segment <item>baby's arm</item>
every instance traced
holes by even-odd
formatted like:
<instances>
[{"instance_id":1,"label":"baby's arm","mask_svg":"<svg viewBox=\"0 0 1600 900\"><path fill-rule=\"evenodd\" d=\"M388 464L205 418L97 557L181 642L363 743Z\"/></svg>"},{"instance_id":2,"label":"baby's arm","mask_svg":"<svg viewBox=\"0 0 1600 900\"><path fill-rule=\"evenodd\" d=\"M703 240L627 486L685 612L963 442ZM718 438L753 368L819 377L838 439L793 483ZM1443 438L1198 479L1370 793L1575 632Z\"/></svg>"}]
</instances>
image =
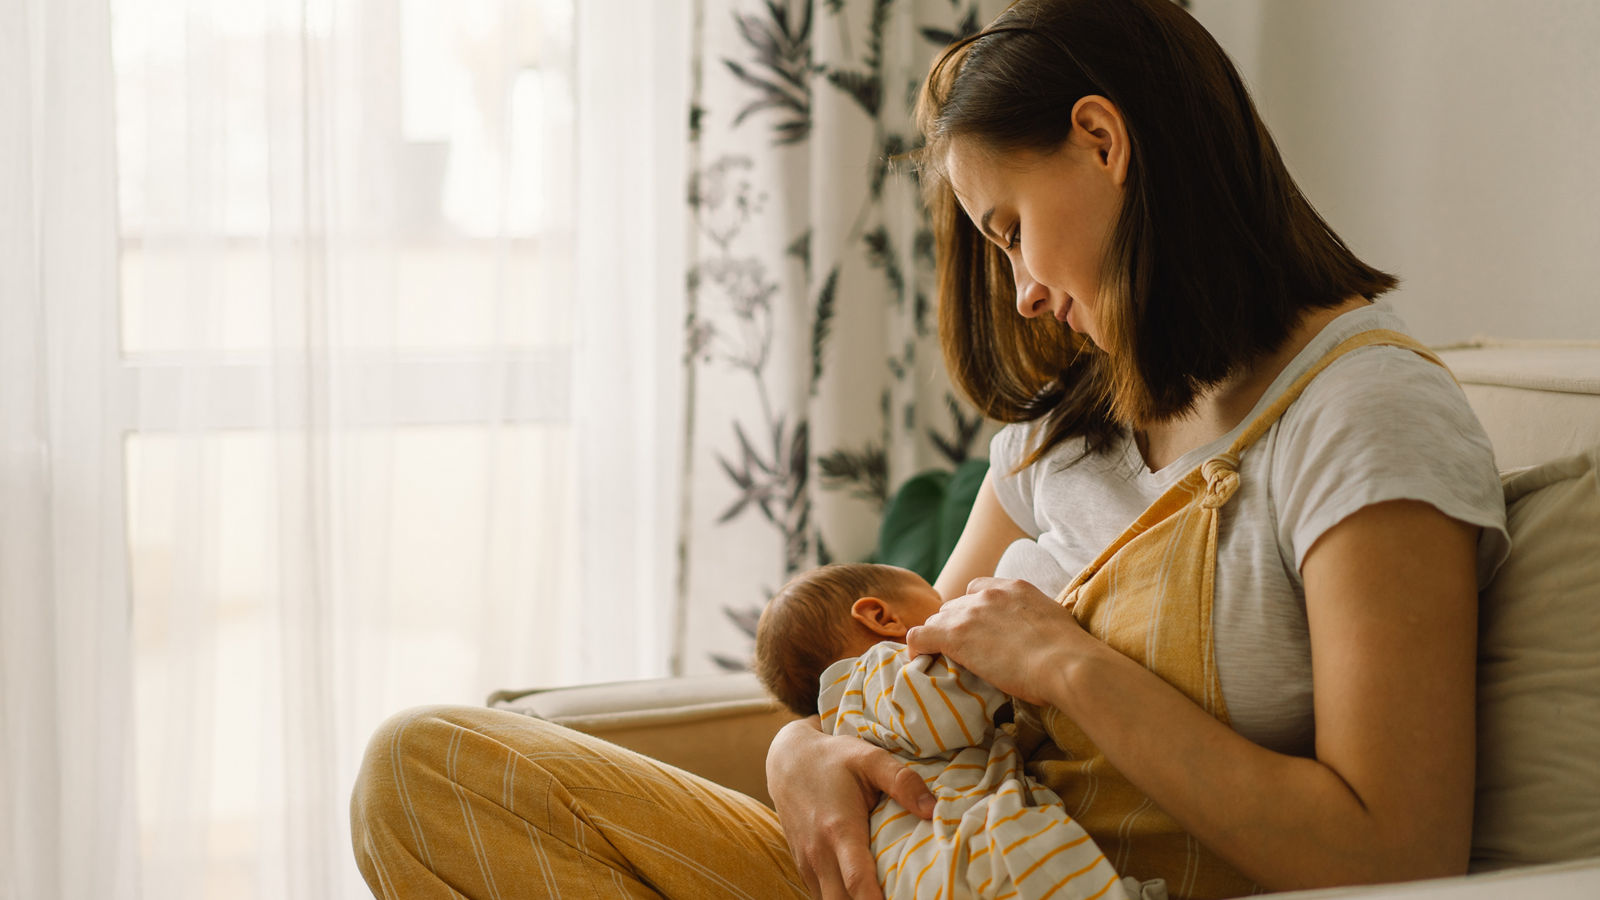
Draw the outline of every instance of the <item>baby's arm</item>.
<instances>
[{"instance_id":1,"label":"baby's arm","mask_svg":"<svg viewBox=\"0 0 1600 900\"><path fill-rule=\"evenodd\" d=\"M902 644L882 641L860 657L836 662L823 674L819 707L824 731L836 734L852 734L910 758L942 757L965 747L987 746L993 734L995 713L1008 699L993 687L940 656L912 657Z\"/></svg>"}]
</instances>

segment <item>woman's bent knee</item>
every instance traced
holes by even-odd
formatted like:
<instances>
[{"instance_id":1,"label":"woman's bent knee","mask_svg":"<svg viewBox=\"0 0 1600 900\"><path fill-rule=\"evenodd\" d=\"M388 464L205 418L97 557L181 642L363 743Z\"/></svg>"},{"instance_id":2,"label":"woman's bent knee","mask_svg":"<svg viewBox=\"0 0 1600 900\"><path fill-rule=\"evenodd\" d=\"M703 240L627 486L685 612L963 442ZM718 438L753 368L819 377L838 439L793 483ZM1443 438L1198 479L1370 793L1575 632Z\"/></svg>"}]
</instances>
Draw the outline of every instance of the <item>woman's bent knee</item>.
<instances>
[{"instance_id":1,"label":"woman's bent knee","mask_svg":"<svg viewBox=\"0 0 1600 900\"><path fill-rule=\"evenodd\" d=\"M424 826L414 805L418 794L435 791L442 781L457 782L453 754L459 753L463 733L485 736L505 730L508 724L516 728L516 748L506 747L506 753L525 753L545 747L563 745L572 732L538 719L479 707L438 705L413 707L391 716L376 729L368 743L352 795L352 825L363 822L370 827L383 823L412 831Z\"/></svg>"},{"instance_id":2,"label":"woman's bent knee","mask_svg":"<svg viewBox=\"0 0 1600 900\"><path fill-rule=\"evenodd\" d=\"M531 717L486 708L435 706L405 710L382 723L371 737L351 800L352 833L358 865L379 897L423 896L437 886L471 897L553 896L555 888L569 884L633 897L721 895L720 885L748 882L743 894L767 897L769 888L800 884L772 812L753 800L598 739ZM512 883L521 885L522 895L505 889Z\"/></svg>"},{"instance_id":3,"label":"woman's bent knee","mask_svg":"<svg viewBox=\"0 0 1600 900\"><path fill-rule=\"evenodd\" d=\"M484 851L483 831L494 828L496 819L520 836L529 825L538 830L542 823L526 822L522 815L539 808L525 792L518 802L502 773L529 755L565 745L569 731L532 718L479 707L425 706L404 710L381 723L368 743L351 797L351 828L353 848L359 867L376 896L396 896L394 885L418 886L443 880L453 885L484 870L475 857ZM464 820L465 798L471 798L471 820ZM523 776L535 776L534 767L523 764ZM522 786L538 788L524 777ZM466 863L465 874L454 870Z\"/></svg>"}]
</instances>

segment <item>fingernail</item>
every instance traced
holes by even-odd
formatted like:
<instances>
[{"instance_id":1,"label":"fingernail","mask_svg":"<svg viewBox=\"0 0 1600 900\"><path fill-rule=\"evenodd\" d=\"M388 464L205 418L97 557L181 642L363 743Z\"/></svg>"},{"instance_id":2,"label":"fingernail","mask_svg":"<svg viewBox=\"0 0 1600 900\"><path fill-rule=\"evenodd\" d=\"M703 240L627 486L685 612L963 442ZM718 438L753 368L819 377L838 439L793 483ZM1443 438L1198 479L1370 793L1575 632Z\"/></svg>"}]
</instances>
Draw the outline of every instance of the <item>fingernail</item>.
<instances>
[{"instance_id":1,"label":"fingernail","mask_svg":"<svg viewBox=\"0 0 1600 900\"><path fill-rule=\"evenodd\" d=\"M930 795L924 795L918 802L918 811L924 817L931 817L934 811L936 804L935 799Z\"/></svg>"}]
</instances>

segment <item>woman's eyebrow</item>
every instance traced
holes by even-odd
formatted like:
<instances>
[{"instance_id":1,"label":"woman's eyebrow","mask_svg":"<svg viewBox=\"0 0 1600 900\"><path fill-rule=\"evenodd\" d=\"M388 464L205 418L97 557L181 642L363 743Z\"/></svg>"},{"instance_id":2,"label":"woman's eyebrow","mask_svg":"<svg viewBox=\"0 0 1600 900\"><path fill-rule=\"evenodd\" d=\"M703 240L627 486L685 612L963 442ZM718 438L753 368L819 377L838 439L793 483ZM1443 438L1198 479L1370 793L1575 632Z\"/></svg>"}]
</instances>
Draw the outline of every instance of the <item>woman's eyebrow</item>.
<instances>
[{"instance_id":1,"label":"woman's eyebrow","mask_svg":"<svg viewBox=\"0 0 1600 900\"><path fill-rule=\"evenodd\" d=\"M992 207L982 215L979 223L981 232L997 241L1000 241L999 236L992 231L990 227L990 221L996 210Z\"/></svg>"}]
</instances>

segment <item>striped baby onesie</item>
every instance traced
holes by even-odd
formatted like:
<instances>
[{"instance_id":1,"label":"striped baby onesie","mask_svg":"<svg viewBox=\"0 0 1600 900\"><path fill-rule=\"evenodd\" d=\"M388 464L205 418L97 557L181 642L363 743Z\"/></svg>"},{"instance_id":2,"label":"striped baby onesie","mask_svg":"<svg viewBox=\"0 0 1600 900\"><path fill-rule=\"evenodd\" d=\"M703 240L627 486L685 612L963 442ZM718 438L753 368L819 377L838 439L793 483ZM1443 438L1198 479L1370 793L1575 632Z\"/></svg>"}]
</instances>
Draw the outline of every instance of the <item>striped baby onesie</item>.
<instances>
[{"instance_id":1,"label":"striped baby onesie","mask_svg":"<svg viewBox=\"0 0 1600 900\"><path fill-rule=\"evenodd\" d=\"M872 813L869 834L886 900L955 900L959 898L1039 900L1157 900L1165 897L1164 883L1120 878L1092 839L1067 813L1057 794L1026 776L1012 725L994 726L994 715L1008 698L982 680L938 656L912 657L903 644L885 641L861 656L836 662L822 674L819 707L824 732L858 736L899 755L919 773L937 799L932 821L922 820L885 795Z\"/></svg>"}]
</instances>

